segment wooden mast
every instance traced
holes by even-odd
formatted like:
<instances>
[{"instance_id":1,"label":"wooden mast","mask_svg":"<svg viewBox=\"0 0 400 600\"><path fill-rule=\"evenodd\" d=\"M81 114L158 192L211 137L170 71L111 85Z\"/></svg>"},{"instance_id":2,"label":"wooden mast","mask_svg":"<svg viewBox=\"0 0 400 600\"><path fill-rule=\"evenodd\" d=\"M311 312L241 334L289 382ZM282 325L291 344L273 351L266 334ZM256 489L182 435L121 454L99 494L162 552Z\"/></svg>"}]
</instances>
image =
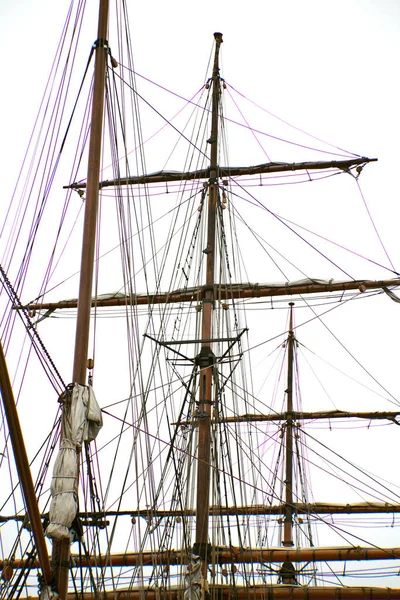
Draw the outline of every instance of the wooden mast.
<instances>
[{"instance_id":1,"label":"wooden mast","mask_svg":"<svg viewBox=\"0 0 400 600\"><path fill-rule=\"evenodd\" d=\"M95 61L90 139L87 178L87 186L81 264L79 294L73 372L73 382L79 383L83 385L86 383L86 366L89 340L90 318L94 257L96 238L96 231L99 191L99 183L103 121L105 80L107 54L109 49L107 40L108 18L108 0L100 0L98 28L98 36L94 46L95 50Z\"/></svg>"},{"instance_id":2,"label":"wooden mast","mask_svg":"<svg viewBox=\"0 0 400 600\"><path fill-rule=\"evenodd\" d=\"M42 523L31 473L17 410L2 345L0 342L0 388L3 402L4 412L6 417L18 474L22 489L32 531L39 559L39 563L42 570L45 585L50 585L51 579L50 563L43 530Z\"/></svg>"},{"instance_id":3,"label":"wooden mast","mask_svg":"<svg viewBox=\"0 0 400 600\"><path fill-rule=\"evenodd\" d=\"M293 386L294 352L293 313L294 303L290 301L289 322L289 329L287 343L288 356L287 363L286 411L285 456L285 476L284 480L285 490L283 533L282 546L291 548L294 544L293 539L293 516L294 512L293 499ZM281 564L279 582L284 585L288 584L292 585L297 583L296 578L296 570L293 564L290 560L286 560Z\"/></svg>"},{"instance_id":4,"label":"wooden mast","mask_svg":"<svg viewBox=\"0 0 400 600\"><path fill-rule=\"evenodd\" d=\"M293 309L294 303L290 302L289 330L287 343L288 353L287 386L286 392L287 396L286 444L285 463L285 506L284 529L284 533L282 542L283 546L293 546L293 452L293 371L294 345L293 322ZM283 577L282 583L292 583L286 582Z\"/></svg>"},{"instance_id":5,"label":"wooden mast","mask_svg":"<svg viewBox=\"0 0 400 600\"><path fill-rule=\"evenodd\" d=\"M82 249L77 321L72 382L86 385L86 367L89 341L90 317L95 246L96 242L96 228L98 208L100 167L104 104L105 79L107 55L109 50L107 40L109 0L100 0L99 10L97 39L94 45L95 62L88 165L87 178L87 186L84 223ZM54 541L52 559L53 577L60 599L65 600L68 590L68 577L70 565L70 540Z\"/></svg>"},{"instance_id":6,"label":"wooden mast","mask_svg":"<svg viewBox=\"0 0 400 600\"><path fill-rule=\"evenodd\" d=\"M214 371L214 355L212 349L212 328L212 322L214 305L216 212L218 195L218 110L220 94L219 59L219 52L222 41L222 33L214 33L216 43L212 79L212 118L211 135L208 141L211 147L210 156L210 175L208 183L207 226L207 246L203 251L206 255L206 281L205 292L202 305L202 344L200 353L196 359L197 364L200 369L200 383L198 416L199 420L196 511L196 532L194 552L202 558L202 575L206 577L209 556L207 556L210 495L211 416L212 398L213 391L212 386Z\"/></svg>"}]
</instances>

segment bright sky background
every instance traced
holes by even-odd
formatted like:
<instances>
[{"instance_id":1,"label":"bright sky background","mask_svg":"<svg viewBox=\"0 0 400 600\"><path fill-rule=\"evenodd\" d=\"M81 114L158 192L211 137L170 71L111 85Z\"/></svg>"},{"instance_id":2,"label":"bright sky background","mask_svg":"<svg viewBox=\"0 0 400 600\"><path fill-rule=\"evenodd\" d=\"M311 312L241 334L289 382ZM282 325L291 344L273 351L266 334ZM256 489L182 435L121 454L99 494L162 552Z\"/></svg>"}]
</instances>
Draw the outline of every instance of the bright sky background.
<instances>
[{"instance_id":1,"label":"bright sky background","mask_svg":"<svg viewBox=\"0 0 400 600\"><path fill-rule=\"evenodd\" d=\"M371 214L394 264L400 265L398 236L399 208L398 148L400 137L400 93L398 79L400 52L400 2L392 0L339 0L334 3L321 1L219 1L206 0L200 3L177 1L135 2L129 2L131 21L131 34L137 71L187 98L201 87L213 43L213 31L220 31L225 35L221 54L222 74L231 85L256 102L290 123L331 143L364 156L377 157L379 162L367 166L360 180ZM0 30L3 43L2 92L0 99L1 143L0 156L3 208L7 205L15 182L68 7L68 2L47 0L37 2L4 0L0 7ZM94 17L93 30L88 32L87 48L83 50L85 59L96 36L97 1L90 0ZM374 235L372 257L381 262L386 260ZM323 195L320 204L337 202L335 198ZM347 212L342 208L336 220L346 222ZM360 224L353 222L355 248ZM272 160L285 161L285 155L271 155ZM310 275L316 277L331 275L313 271ZM230 141L234 152L240 151L231 137ZM268 274L262 274L258 281L268 281ZM393 326L389 321L385 321L384 328ZM311 215L305 213L303 223Z\"/></svg>"},{"instance_id":2,"label":"bright sky background","mask_svg":"<svg viewBox=\"0 0 400 600\"><path fill-rule=\"evenodd\" d=\"M288 122L331 143L364 156L377 157L380 162L367 166L362 176L361 183L373 218L394 264L400 271L399 225L400 219L399 200L400 85L399 80L400 48L400 1L392 0L284 0L247 0L205 0L198 2L179 0L130 0L131 30L136 68L138 72L186 97L198 90L204 80L206 66L212 47L214 30L225 34L222 49L222 75L236 89ZM67 0L2 0L0 7L0 29L3 51L0 109L1 143L0 148L1 200L4 211L16 180L68 6ZM392 376L396 378L396 342L392 340L392 348L385 348L393 362ZM96 23L88 40L87 55L96 36ZM393 322L382 321L382 328L393 328ZM353 222L355 239L358 234L358 224ZM286 160L283 156L272 156L273 160ZM334 202L334 197L320 200Z\"/></svg>"},{"instance_id":3,"label":"bright sky background","mask_svg":"<svg viewBox=\"0 0 400 600\"><path fill-rule=\"evenodd\" d=\"M398 67L400 55L400 3L395 0L339 0L334 3L318 0L276 2L271 0L242 2L221 0L193 3L177 0L144 2L129 1L132 26L132 37L137 71L184 95L199 88L210 51L213 31L222 31L224 35L222 57L223 73L230 83L260 104L291 123L337 145L363 155L379 157L380 164L371 166L369 176L385 210L397 210L399 196L395 162L400 132ZM2 92L0 100L1 144L1 165L3 192L11 187L20 163L69 2L44 0L33 3L28 0L3 0L0 7L0 28L3 45ZM394 253L397 243L388 241Z\"/></svg>"},{"instance_id":4,"label":"bright sky background","mask_svg":"<svg viewBox=\"0 0 400 600\"><path fill-rule=\"evenodd\" d=\"M288 122L337 146L364 156L377 157L379 162L367 166L360 180L371 214L394 264L400 265L398 236L399 210L398 148L400 137L400 89L398 75L400 52L400 2L393 0L339 0L334 3L317 0L275 2L270 0L244 2L219 0L190 3L179 0L138 2L132 0L129 4L135 65L138 72L187 98L201 87L213 43L213 31L221 31L224 35L221 57L223 77L240 92ZM17 176L68 7L67 0L42 0L33 4L28 0L3 0L0 9L0 28L4 50L2 70L3 91L0 97L1 146L0 157L3 205L7 204ZM87 48L83 50L85 59L96 36L97 1L90 0L94 19L92 31L87 31ZM383 262L383 253L375 237L373 258ZM279 155L271 153L272 160L285 161L283 152ZM335 202L335 198L324 197L320 204ZM230 137L232 152L240 151ZM358 223L353 223L355 239L359 231ZM344 211L339 217L345 223L347 216ZM270 150L267 142L263 140L266 151ZM248 162L244 156L240 164ZM153 170L164 167L157 164Z\"/></svg>"},{"instance_id":5,"label":"bright sky background","mask_svg":"<svg viewBox=\"0 0 400 600\"><path fill-rule=\"evenodd\" d=\"M222 49L222 74L230 84L247 96L287 121L333 144L362 155L379 158L379 162L368 166L362 175L361 182L370 211L394 264L400 264L398 239L399 207L398 149L400 137L400 95L398 74L400 54L400 2L392 0L339 0L334 3L319 0L291 1L205 1L198 3L170 1L135 2L130 3L131 33L137 71L186 97L198 90L204 80L207 63L212 47L214 30L225 34ZM3 208L7 205L23 156L69 2L46 0L36 2L4 0L0 8L0 31L3 44L2 91L0 98L1 145L0 156ZM89 34L86 56L96 36L96 23ZM383 262L383 255L375 240L373 256ZM272 160L285 160L285 156L273 155ZM358 223L353 223L355 239L358 234ZM335 202L334 198L324 197L321 202ZM93 1L93 13L96 18L97 3ZM345 223L347 214L339 216Z\"/></svg>"}]
</instances>

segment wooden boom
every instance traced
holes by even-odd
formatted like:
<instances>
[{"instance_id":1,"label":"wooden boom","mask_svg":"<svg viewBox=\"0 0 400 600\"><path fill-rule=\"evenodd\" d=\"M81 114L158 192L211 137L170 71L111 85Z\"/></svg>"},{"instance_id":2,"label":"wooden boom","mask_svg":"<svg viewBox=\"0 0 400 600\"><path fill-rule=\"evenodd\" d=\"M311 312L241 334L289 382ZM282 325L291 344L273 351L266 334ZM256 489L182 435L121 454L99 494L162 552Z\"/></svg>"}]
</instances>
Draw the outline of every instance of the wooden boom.
<instances>
[{"instance_id":1,"label":"wooden boom","mask_svg":"<svg viewBox=\"0 0 400 600\"><path fill-rule=\"evenodd\" d=\"M258 175L266 173L272 173L296 171L310 171L336 168L340 170L347 171L355 167L361 167L367 163L377 161L376 158L359 157L361 158L348 159L339 161L314 161L295 163L276 162L264 163L259 165L244 167L240 167L218 166L219 178L237 177L247 175ZM143 184L177 182L198 179L208 179L211 177L212 167L187 172L165 171L161 171L154 173L103 181L99 185L100 189L104 187L114 187L124 185L139 185ZM74 189L82 189L86 188L86 182L77 182L64 187Z\"/></svg>"},{"instance_id":2,"label":"wooden boom","mask_svg":"<svg viewBox=\"0 0 400 600\"><path fill-rule=\"evenodd\" d=\"M230 600L234 598L238 600L354 600L358 599L379 600L400 600L400 588L354 587L339 587L327 586L322 587L286 585L253 585L247 586L209 585L210 597L220 600ZM101 591L101 600L140 600L144 599L149 600L184 600L184 588L171 587L169 588L143 588L139 589L131 588L117 591ZM99 592L81 592L78 597L82 600L98 600ZM67 600L73 600L77 597L75 593L71 593L67 595ZM39 600L30 596L29 600Z\"/></svg>"},{"instance_id":3,"label":"wooden boom","mask_svg":"<svg viewBox=\"0 0 400 600\"><path fill-rule=\"evenodd\" d=\"M339 282L330 281L321 283L312 281L277 284L215 284L214 288L216 300L228 300L283 296L288 295L322 293L340 291L358 290L363 293L368 289L379 289L400 286L400 279L376 280L359 280ZM194 302L202 300L208 290L207 286L196 287L151 295L137 294L128 296L122 295L109 295L92 299L92 307L110 307L132 305L144 305L189 302ZM77 299L54 302L33 302L21 307L16 305L12 308L18 309L23 308L29 310L46 310L69 309L77 307Z\"/></svg>"},{"instance_id":4,"label":"wooden boom","mask_svg":"<svg viewBox=\"0 0 400 600\"><path fill-rule=\"evenodd\" d=\"M290 562L349 561L388 560L400 559L400 547L389 548L367 547L321 547L299 548L261 548L215 547L214 550L217 564L257 564ZM72 562L76 567L91 568L140 566L167 565L183 565L187 563L187 549L156 552L134 552L122 554L81 556L77 555L71 555ZM16 559L12 565L14 569L23 569L29 564L30 568L39 568L39 560L32 561L20 559ZM6 561L0 561L0 570L5 566Z\"/></svg>"}]
</instances>

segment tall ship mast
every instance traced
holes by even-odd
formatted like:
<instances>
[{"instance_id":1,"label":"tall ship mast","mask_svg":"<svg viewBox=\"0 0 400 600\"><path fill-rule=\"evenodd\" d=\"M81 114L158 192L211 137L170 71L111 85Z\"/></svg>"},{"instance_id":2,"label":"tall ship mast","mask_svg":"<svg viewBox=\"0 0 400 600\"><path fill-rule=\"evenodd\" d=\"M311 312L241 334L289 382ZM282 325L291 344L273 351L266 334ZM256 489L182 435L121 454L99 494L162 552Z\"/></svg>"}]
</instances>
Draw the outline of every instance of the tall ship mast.
<instances>
[{"instance_id":1,"label":"tall ship mast","mask_svg":"<svg viewBox=\"0 0 400 600\"><path fill-rule=\"evenodd\" d=\"M168 119L142 95L132 61L129 35L122 35L125 10L112 20L107 0L100 0L97 38L89 49L87 64L77 78L79 96L69 104L67 93L76 76L76 37L83 14L80 4L63 33L52 78L58 84L46 91L42 108L55 101L55 110L41 112L17 189L2 229L10 235L2 250L2 312L0 382L3 405L1 587L3 598L159 600L399 598L400 547L395 536L400 508L397 473L375 462L376 443L388 456L397 446L400 405L394 391L380 382L342 339L356 339L366 327L363 310L397 311L400 276L391 263L387 267L303 226L278 213L274 203L285 198L295 212L294 187L328 184L334 176L359 189L364 168L373 170L375 159L340 150L286 162L265 157L245 164L248 143L240 142L244 162L230 166L226 130L239 127L227 108L238 107L234 88L221 72L222 33L215 33L210 70L198 93ZM147 169L147 143L165 129L171 158L156 170ZM138 109L145 106L164 124L150 135ZM374 276L359 277L343 254ZM169 166L175 153L185 166L179 171ZM320 214L328 230L334 215ZM250 137L260 133L243 120ZM321 357L329 349L336 364Z\"/></svg>"}]
</instances>

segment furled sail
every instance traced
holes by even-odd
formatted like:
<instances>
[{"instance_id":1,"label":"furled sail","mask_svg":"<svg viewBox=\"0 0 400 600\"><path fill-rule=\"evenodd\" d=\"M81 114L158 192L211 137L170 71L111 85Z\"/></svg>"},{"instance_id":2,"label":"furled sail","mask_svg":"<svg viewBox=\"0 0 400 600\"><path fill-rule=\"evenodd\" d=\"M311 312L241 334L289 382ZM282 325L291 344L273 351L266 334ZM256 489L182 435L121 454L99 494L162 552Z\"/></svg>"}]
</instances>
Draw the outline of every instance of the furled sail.
<instances>
[{"instance_id":1,"label":"furled sail","mask_svg":"<svg viewBox=\"0 0 400 600\"><path fill-rule=\"evenodd\" d=\"M95 439L102 425L102 415L93 390L91 386L84 386L76 383L63 394L61 400L63 404L62 431L62 439L54 467L51 488L52 497L49 516L50 522L46 530L47 537L55 540L59 540L70 537L70 528L77 512L77 492L78 458L83 442L89 442Z\"/></svg>"}]
</instances>

